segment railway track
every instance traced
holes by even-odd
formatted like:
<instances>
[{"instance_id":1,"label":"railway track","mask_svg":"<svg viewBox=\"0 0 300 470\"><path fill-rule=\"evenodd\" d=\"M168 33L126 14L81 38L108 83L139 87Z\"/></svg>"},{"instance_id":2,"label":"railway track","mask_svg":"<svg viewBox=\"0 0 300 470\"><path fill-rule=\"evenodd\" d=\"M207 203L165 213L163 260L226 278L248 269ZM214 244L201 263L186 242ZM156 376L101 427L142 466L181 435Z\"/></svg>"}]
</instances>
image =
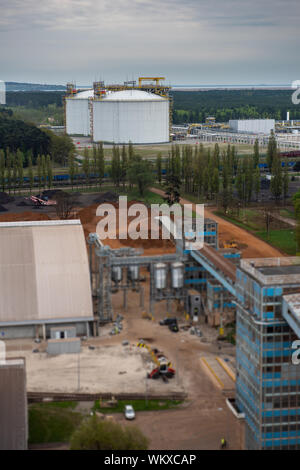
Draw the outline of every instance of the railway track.
<instances>
[{"instance_id":1,"label":"railway track","mask_svg":"<svg viewBox=\"0 0 300 470\"><path fill-rule=\"evenodd\" d=\"M120 393L122 394L102 393L91 394L83 393L64 393L54 392L50 393L46 392L27 392L27 397L28 403L33 403L57 401L95 401L100 399L109 400L113 398L120 400L134 400L145 399L145 394L137 393ZM179 392L177 393L155 394L147 393L147 399L168 400L183 400L187 397L187 393L183 392Z\"/></svg>"}]
</instances>

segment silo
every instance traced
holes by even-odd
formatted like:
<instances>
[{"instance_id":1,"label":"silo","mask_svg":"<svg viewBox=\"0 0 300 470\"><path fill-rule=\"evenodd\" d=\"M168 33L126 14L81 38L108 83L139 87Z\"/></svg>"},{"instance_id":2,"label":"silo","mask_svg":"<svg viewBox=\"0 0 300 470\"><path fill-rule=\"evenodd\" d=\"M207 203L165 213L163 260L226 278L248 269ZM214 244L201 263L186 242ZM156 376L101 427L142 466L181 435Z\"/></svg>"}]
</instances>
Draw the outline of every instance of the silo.
<instances>
[{"instance_id":1,"label":"silo","mask_svg":"<svg viewBox=\"0 0 300 470\"><path fill-rule=\"evenodd\" d=\"M111 274L112 280L117 283L122 281L122 268L119 266L114 266L112 269Z\"/></svg>"},{"instance_id":2,"label":"silo","mask_svg":"<svg viewBox=\"0 0 300 470\"><path fill-rule=\"evenodd\" d=\"M133 281L138 281L139 279L139 266L133 265L128 267L128 275L130 280Z\"/></svg>"},{"instance_id":3,"label":"silo","mask_svg":"<svg viewBox=\"0 0 300 470\"><path fill-rule=\"evenodd\" d=\"M172 288L179 289L177 288L182 288L184 284L184 267L183 263L179 262L176 262L171 264L171 276Z\"/></svg>"},{"instance_id":4,"label":"silo","mask_svg":"<svg viewBox=\"0 0 300 470\"><path fill-rule=\"evenodd\" d=\"M117 144L128 143L140 144L153 143L163 143L169 141L169 99L153 93L141 90L133 89L107 92L102 97L93 101L93 141L113 142Z\"/></svg>"},{"instance_id":5,"label":"silo","mask_svg":"<svg viewBox=\"0 0 300 470\"><path fill-rule=\"evenodd\" d=\"M154 280L155 288L158 289L162 289L166 288L167 284L167 268L166 264L162 263L158 263L154 265Z\"/></svg>"},{"instance_id":6,"label":"silo","mask_svg":"<svg viewBox=\"0 0 300 470\"><path fill-rule=\"evenodd\" d=\"M91 134L90 129L90 100L92 100L94 96L94 91L90 89L70 95L65 97L66 115L66 133L70 135L80 135L87 136Z\"/></svg>"}]
</instances>

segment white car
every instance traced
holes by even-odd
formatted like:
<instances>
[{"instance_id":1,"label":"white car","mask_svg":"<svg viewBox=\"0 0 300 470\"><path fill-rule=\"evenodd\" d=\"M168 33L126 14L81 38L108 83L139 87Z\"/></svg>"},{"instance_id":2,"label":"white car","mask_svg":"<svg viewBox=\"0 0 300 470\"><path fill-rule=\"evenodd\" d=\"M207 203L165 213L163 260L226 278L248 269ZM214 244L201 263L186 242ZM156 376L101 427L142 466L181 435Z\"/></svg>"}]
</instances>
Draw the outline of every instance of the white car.
<instances>
[{"instance_id":1,"label":"white car","mask_svg":"<svg viewBox=\"0 0 300 470\"><path fill-rule=\"evenodd\" d=\"M124 411L125 417L126 419L131 420L135 418L135 412L132 406L133 405L125 405Z\"/></svg>"}]
</instances>

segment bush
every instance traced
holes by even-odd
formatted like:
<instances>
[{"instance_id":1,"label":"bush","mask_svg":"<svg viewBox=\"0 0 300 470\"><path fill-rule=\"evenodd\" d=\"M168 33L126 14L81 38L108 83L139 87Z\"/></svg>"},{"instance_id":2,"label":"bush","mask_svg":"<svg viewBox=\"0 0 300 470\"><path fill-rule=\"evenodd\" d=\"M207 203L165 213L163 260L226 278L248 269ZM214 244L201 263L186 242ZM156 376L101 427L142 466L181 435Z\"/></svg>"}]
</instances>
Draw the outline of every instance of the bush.
<instances>
[{"instance_id":1,"label":"bush","mask_svg":"<svg viewBox=\"0 0 300 470\"><path fill-rule=\"evenodd\" d=\"M96 415L83 421L77 430L72 434L70 445L71 450L146 450L148 447L148 440L137 427L132 426L126 427L114 422L99 419Z\"/></svg>"}]
</instances>

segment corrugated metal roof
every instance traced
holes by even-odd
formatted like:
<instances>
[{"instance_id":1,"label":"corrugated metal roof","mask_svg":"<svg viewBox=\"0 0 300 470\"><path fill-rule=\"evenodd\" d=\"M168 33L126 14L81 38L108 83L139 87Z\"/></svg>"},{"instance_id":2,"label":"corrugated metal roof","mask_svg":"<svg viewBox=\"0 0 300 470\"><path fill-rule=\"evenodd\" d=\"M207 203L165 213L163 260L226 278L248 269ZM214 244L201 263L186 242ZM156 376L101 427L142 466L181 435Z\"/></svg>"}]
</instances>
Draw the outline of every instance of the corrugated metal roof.
<instances>
[{"instance_id":1,"label":"corrugated metal roof","mask_svg":"<svg viewBox=\"0 0 300 470\"><path fill-rule=\"evenodd\" d=\"M0 324L10 322L39 323L47 320L76 318L85 320L93 317L89 270L87 253L83 229L79 221L43 221L38 223L32 222L28 224L24 222L14 223L10 226L0 224Z\"/></svg>"}]
</instances>

